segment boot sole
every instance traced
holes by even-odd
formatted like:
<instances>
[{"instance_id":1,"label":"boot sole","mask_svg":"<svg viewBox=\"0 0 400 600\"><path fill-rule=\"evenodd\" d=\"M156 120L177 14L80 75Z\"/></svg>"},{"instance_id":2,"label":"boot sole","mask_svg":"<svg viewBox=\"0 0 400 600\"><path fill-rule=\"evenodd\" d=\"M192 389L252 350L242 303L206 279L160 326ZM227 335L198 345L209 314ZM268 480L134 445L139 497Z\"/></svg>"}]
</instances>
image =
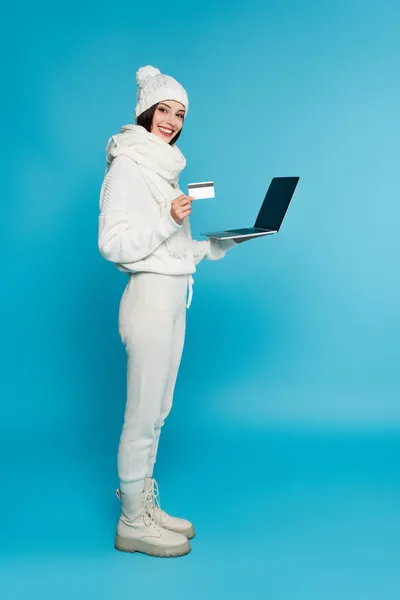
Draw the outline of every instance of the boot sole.
<instances>
[{"instance_id":1,"label":"boot sole","mask_svg":"<svg viewBox=\"0 0 400 600\"><path fill-rule=\"evenodd\" d=\"M189 542L185 542L178 546L161 548L149 543L138 540L120 537L116 534L114 548L123 552L139 552L156 557L169 558L182 556L188 554L191 550Z\"/></svg>"},{"instance_id":2,"label":"boot sole","mask_svg":"<svg viewBox=\"0 0 400 600\"><path fill-rule=\"evenodd\" d=\"M189 540L195 537L195 533L194 528L192 525L191 527L185 530L171 529L171 531L175 531L177 533L181 533L179 534L183 535Z\"/></svg>"},{"instance_id":3,"label":"boot sole","mask_svg":"<svg viewBox=\"0 0 400 600\"><path fill-rule=\"evenodd\" d=\"M195 537L195 532L193 528L186 534L184 534L187 538L189 540Z\"/></svg>"}]
</instances>

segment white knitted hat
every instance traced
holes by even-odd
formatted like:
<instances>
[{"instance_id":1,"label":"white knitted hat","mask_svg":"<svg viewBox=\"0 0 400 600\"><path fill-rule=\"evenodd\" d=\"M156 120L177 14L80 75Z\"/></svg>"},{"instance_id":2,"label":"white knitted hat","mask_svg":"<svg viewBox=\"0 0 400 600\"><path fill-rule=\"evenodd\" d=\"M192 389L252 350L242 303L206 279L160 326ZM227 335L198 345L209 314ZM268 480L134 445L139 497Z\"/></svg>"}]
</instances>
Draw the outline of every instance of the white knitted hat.
<instances>
[{"instance_id":1,"label":"white knitted hat","mask_svg":"<svg viewBox=\"0 0 400 600\"><path fill-rule=\"evenodd\" d=\"M150 65L139 68L136 74L136 80L138 85L137 100L135 111L135 118L155 104L161 101L170 99L182 103L185 107L187 115L189 105L188 96L182 85L172 77L161 73L160 70Z\"/></svg>"}]
</instances>

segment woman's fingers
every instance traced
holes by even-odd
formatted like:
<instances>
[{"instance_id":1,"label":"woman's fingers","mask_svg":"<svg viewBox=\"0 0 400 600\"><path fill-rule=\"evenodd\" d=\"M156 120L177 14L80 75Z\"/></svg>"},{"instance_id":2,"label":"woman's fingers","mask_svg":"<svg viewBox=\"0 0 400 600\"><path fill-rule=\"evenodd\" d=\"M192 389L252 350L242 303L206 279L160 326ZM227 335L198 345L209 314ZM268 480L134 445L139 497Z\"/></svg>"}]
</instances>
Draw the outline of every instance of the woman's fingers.
<instances>
[{"instance_id":1,"label":"woman's fingers","mask_svg":"<svg viewBox=\"0 0 400 600\"><path fill-rule=\"evenodd\" d=\"M176 207L176 210L182 211L183 210L190 210L191 208L191 204L190 202L186 202L181 204Z\"/></svg>"},{"instance_id":2,"label":"woman's fingers","mask_svg":"<svg viewBox=\"0 0 400 600\"><path fill-rule=\"evenodd\" d=\"M184 194L174 199L171 206L171 214L175 220L181 224L186 217L191 213L191 204L194 197L189 197Z\"/></svg>"},{"instance_id":3,"label":"woman's fingers","mask_svg":"<svg viewBox=\"0 0 400 600\"><path fill-rule=\"evenodd\" d=\"M195 197L188 196L184 194L181 195L174 199L174 202L179 202L179 203L186 200L191 202L194 198Z\"/></svg>"}]
</instances>

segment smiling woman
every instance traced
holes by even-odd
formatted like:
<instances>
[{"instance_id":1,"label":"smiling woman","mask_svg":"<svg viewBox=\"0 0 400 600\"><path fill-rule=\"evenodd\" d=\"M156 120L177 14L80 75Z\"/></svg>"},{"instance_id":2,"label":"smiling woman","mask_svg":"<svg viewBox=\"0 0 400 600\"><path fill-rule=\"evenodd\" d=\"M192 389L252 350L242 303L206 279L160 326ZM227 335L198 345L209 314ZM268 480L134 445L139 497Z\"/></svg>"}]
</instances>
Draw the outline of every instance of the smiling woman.
<instances>
[{"instance_id":1,"label":"smiling woman","mask_svg":"<svg viewBox=\"0 0 400 600\"><path fill-rule=\"evenodd\" d=\"M118 550L133 552L139 551L156 556L179 556L190 552L189 538L194 537L194 527L189 520L169 515L159 507L157 484L153 476L161 430L172 407L174 390L184 343L186 323L186 309L191 305L193 277L198 263L203 259L218 260L224 257L228 249L237 246L233 240L192 240L189 218L193 198L183 193L179 186L179 175L186 165L186 158L175 143L181 133L189 104L185 89L174 79L148 64L137 71L138 94L135 112L136 124L123 125L119 134L111 136L107 145L107 168L101 190L98 244L101 254L130 276L119 306L119 332L127 353L127 394L124 421L118 451L118 473L120 482L117 495L121 502L121 513L117 526L115 546Z\"/></svg>"},{"instance_id":2,"label":"smiling woman","mask_svg":"<svg viewBox=\"0 0 400 600\"><path fill-rule=\"evenodd\" d=\"M154 105L145 111L136 118L136 123L142 126L148 131L160 137L171 145L175 144L181 133L186 112L184 105L173 100L168 100Z\"/></svg>"},{"instance_id":3,"label":"smiling woman","mask_svg":"<svg viewBox=\"0 0 400 600\"><path fill-rule=\"evenodd\" d=\"M172 141L176 141L177 135L181 131L183 124L185 113L185 107L180 103L169 99L168 104L164 101L158 105L154 113L152 132L158 136L160 131L162 137L168 138L168 142L173 135Z\"/></svg>"}]
</instances>

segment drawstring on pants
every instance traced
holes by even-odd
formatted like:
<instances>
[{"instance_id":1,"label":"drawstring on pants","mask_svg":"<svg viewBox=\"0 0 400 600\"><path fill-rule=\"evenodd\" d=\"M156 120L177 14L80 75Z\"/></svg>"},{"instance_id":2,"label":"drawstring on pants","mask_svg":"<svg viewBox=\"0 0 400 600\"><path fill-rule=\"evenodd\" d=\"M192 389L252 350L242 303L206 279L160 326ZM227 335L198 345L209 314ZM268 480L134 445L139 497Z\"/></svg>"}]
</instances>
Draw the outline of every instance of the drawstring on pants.
<instances>
[{"instance_id":1,"label":"drawstring on pants","mask_svg":"<svg viewBox=\"0 0 400 600\"><path fill-rule=\"evenodd\" d=\"M187 309L191 308L190 307L193 295L193 286L194 280L192 276L190 275L188 275L188 286L189 292L188 297L188 301L186 305Z\"/></svg>"}]
</instances>

